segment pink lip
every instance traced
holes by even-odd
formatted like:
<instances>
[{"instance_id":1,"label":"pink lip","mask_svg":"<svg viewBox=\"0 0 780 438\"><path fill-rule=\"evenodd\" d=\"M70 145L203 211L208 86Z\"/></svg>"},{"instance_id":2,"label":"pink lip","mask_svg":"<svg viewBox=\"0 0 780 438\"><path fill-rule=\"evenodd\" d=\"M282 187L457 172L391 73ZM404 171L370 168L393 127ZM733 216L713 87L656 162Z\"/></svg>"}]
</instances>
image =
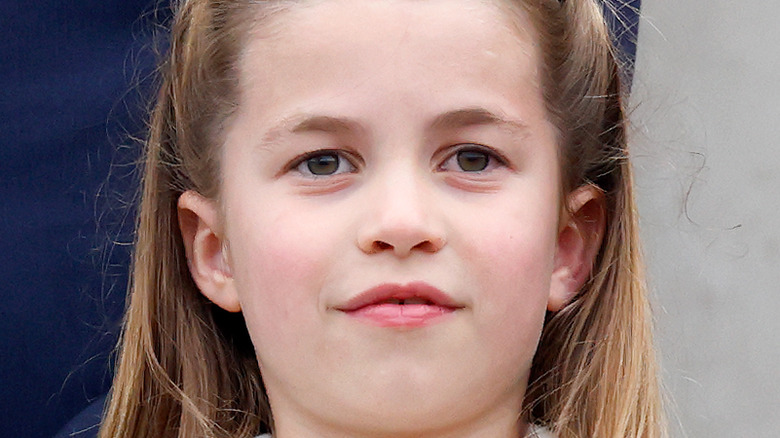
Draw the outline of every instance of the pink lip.
<instances>
[{"instance_id":1,"label":"pink lip","mask_svg":"<svg viewBox=\"0 0 780 438\"><path fill-rule=\"evenodd\" d=\"M420 327L429 325L463 307L455 302L451 297L434 287L422 282L415 282L404 285L394 284L383 284L367 290L350 300L345 304L337 309L363 322L382 327ZM412 303L398 303L394 301L412 300Z\"/></svg>"}]
</instances>

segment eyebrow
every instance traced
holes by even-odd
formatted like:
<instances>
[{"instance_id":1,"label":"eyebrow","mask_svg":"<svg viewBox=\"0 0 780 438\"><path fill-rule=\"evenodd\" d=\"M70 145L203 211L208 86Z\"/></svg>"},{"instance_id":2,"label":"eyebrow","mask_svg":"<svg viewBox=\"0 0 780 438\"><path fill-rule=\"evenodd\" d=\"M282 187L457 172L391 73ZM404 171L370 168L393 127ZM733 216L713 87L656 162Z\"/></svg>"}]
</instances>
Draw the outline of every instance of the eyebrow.
<instances>
[{"instance_id":1,"label":"eyebrow","mask_svg":"<svg viewBox=\"0 0 780 438\"><path fill-rule=\"evenodd\" d=\"M266 133L264 137L264 143L271 144L285 132L294 133L318 132L331 133L341 133L358 132L366 130L359 121L349 118L320 115L309 115L303 114L287 118ZM436 117L430 125L433 130L444 130L483 125L494 125L505 128L513 132L525 135L529 130L529 126L519 120L508 119L481 107L469 107L446 112Z\"/></svg>"},{"instance_id":2,"label":"eyebrow","mask_svg":"<svg viewBox=\"0 0 780 438\"><path fill-rule=\"evenodd\" d=\"M432 124L433 129L444 130L471 126L488 125L497 125L519 133L527 134L529 130L529 126L520 120L516 120L508 119L486 109L479 107L470 107L452 111L439 115Z\"/></svg>"},{"instance_id":3,"label":"eyebrow","mask_svg":"<svg viewBox=\"0 0 780 438\"><path fill-rule=\"evenodd\" d=\"M311 116L305 118L301 121L293 126L291 132L295 133L316 131L333 133L355 131L361 130L360 124L356 121L351 119L326 116Z\"/></svg>"},{"instance_id":4,"label":"eyebrow","mask_svg":"<svg viewBox=\"0 0 780 438\"><path fill-rule=\"evenodd\" d=\"M313 132L336 133L342 133L360 131L364 130L358 121L347 118L318 115L311 115L303 114L286 118L265 134L263 140L264 144L271 144L285 133L300 133Z\"/></svg>"}]
</instances>

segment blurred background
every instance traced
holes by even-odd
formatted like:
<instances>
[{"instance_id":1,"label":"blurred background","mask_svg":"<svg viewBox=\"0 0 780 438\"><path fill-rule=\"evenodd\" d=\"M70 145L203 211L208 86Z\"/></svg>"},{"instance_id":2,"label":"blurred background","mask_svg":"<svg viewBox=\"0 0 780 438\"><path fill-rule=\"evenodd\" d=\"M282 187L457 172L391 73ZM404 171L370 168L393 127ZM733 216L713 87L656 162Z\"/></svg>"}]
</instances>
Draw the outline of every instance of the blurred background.
<instances>
[{"instance_id":1,"label":"blurred background","mask_svg":"<svg viewBox=\"0 0 780 438\"><path fill-rule=\"evenodd\" d=\"M137 178L132 163L138 155L138 144L131 138L142 134L154 63L151 22L155 0L0 0L0 425L0 437L50 438L71 418L107 391L112 377L108 362L118 334L124 302L134 210L132 206Z\"/></svg>"},{"instance_id":2,"label":"blurred background","mask_svg":"<svg viewBox=\"0 0 780 438\"><path fill-rule=\"evenodd\" d=\"M640 214L651 287L654 292L658 340L666 385L672 400L673 437L780 437L780 291L780 47L780 2L711 0L706 2L643 0L637 62L631 103L634 125L633 141Z\"/></svg>"}]
</instances>

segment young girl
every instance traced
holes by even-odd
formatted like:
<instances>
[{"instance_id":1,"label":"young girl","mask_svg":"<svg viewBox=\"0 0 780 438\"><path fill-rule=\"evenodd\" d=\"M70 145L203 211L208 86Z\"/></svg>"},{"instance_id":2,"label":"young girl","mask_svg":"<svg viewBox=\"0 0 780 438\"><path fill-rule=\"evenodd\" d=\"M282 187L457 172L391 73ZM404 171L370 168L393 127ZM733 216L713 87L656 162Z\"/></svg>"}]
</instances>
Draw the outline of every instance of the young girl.
<instances>
[{"instance_id":1,"label":"young girl","mask_svg":"<svg viewBox=\"0 0 780 438\"><path fill-rule=\"evenodd\" d=\"M656 437L664 434L641 264L616 56L595 0L182 0L176 7L170 50L148 140L131 291L118 369L100 436L251 437L266 433L278 438L325 437Z\"/></svg>"}]
</instances>

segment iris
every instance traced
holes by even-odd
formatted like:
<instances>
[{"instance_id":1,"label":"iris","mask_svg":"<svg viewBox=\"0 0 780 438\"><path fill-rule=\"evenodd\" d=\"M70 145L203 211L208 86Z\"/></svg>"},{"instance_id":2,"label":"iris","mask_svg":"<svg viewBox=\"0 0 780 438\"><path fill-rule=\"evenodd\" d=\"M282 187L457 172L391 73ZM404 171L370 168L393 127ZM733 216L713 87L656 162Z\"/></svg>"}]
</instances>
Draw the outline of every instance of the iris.
<instances>
[{"instance_id":1,"label":"iris","mask_svg":"<svg viewBox=\"0 0 780 438\"><path fill-rule=\"evenodd\" d=\"M307 169L314 175L330 175L335 174L339 167L340 159L337 154L324 154L312 157L306 160Z\"/></svg>"},{"instance_id":2,"label":"iris","mask_svg":"<svg viewBox=\"0 0 780 438\"><path fill-rule=\"evenodd\" d=\"M484 152L472 150L465 150L457 152L457 161L460 168L466 172L477 172L485 170L489 163L490 157Z\"/></svg>"}]
</instances>

